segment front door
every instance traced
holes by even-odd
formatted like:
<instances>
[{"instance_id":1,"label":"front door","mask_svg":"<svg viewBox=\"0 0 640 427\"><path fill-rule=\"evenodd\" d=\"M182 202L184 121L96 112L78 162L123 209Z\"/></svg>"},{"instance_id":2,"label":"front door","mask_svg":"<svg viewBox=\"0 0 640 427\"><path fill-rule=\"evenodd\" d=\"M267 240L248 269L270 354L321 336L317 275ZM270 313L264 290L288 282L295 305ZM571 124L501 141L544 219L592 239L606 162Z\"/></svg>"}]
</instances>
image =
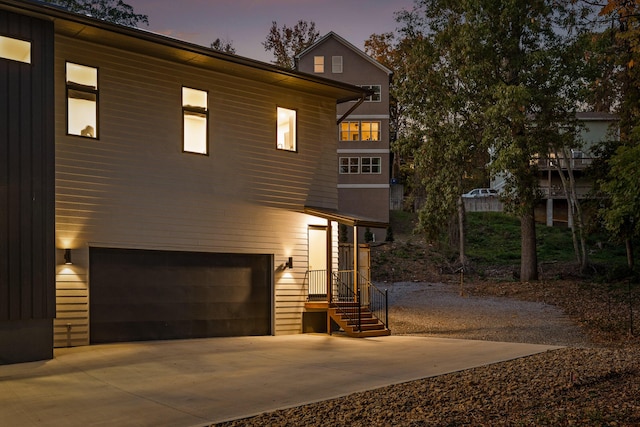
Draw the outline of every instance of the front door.
<instances>
[{"instance_id":1,"label":"front door","mask_svg":"<svg viewBox=\"0 0 640 427\"><path fill-rule=\"evenodd\" d=\"M327 292L327 227L319 226L310 226L308 230L308 260L309 282L309 294L310 298L314 297L318 298L322 297L326 298Z\"/></svg>"}]
</instances>

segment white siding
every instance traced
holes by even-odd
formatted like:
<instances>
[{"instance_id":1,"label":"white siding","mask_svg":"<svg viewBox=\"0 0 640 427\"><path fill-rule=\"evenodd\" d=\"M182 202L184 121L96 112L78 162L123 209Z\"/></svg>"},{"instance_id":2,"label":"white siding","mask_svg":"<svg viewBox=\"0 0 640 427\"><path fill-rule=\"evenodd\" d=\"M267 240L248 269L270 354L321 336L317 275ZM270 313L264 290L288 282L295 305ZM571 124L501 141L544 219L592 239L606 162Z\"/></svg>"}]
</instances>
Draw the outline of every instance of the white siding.
<instances>
[{"instance_id":1,"label":"white siding","mask_svg":"<svg viewBox=\"0 0 640 427\"><path fill-rule=\"evenodd\" d=\"M66 345L66 316L72 303L88 307L88 250L89 246L241 253L275 254L274 329L276 334L301 332L301 315L305 297L303 283L307 249L307 225L319 220L296 212L306 205L336 208L337 202L335 100L279 89L249 80L60 37L56 44L56 230L57 248L74 248L74 265L63 268L58 275L58 318L56 322L56 345ZM64 72L65 60L99 68L99 140L67 136ZM183 85L209 92L209 156L182 153L182 126L181 89ZM298 153L275 150L276 105L298 110ZM290 256L294 256L294 269L289 272L276 269ZM89 334L86 315L71 328Z\"/></svg>"}]
</instances>

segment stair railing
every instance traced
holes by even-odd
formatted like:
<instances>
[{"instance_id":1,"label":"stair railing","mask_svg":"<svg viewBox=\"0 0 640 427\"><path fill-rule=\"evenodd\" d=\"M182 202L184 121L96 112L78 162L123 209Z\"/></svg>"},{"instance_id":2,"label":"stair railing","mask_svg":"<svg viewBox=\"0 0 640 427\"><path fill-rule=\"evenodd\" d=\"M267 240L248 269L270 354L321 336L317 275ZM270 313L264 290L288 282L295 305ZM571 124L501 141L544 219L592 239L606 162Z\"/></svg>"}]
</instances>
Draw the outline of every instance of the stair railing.
<instances>
[{"instance_id":1,"label":"stair railing","mask_svg":"<svg viewBox=\"0 0 640 427\"><path fill-rule=\"evenodd\" d=\"M337 303L350 303L357 307L357 311L355 314L353 310L346 310L347 305L335 304L336 309L346 318L348 322L356 324L358 333L361 329L361 316L362 318L361 305L360 290L358 289L354 291L353 282L353 274L349 275L350 271L333 272L333 283L334 289L332 302Z\"/></svg>"},{"instance_id":2,"label":"stair railing","mask_svg":"<svg viewBox=\"0 0 640 427\"><path fill-rule=\"evenodd\" d=\"M362 300L362 304L367 306L374 316L388 328L389 323L388 320L388 290L382 291L370 282L366 277L359 273L358 276L359 288L363 297Z\"/></svg>"}]
</instances>

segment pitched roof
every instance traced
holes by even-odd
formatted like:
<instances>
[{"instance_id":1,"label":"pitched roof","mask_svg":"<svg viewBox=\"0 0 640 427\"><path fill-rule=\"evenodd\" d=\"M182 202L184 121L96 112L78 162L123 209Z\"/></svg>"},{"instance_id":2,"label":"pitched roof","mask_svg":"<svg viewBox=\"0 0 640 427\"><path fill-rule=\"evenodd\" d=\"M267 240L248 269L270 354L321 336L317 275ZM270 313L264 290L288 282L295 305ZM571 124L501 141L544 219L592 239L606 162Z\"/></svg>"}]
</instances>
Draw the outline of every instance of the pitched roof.
<instances>
[{"instance_id":1,"label":"pitched roof","mask_svg":"<svg viewBox=\"0 0 640 427\"><path fill-rule=\"evenodd\" d=\"M367 91L356 86L305 73L281 68L274 65L236 55L220 52L206 47L183 41L142 29L120 25L73 13L54 5L32 0L0 0L0 8L9 11L53 22L56 33L77 39L130 51L227 74L237 75L277 86L330 97L342 102L354 100L366 95Z\"/></svg>"},{"instance_id":2,"label":"pitched roof","mask_svg":"<svg viewBox=\"0 0 640 427\"><path fill-rule=\"evenodd\" d=\"M343 38L337 34L335 32L331 31L317 41L312 45L308 47L297 55L296 54L296 58L300 58L308 54L318 46L324 43L328 40L332 38L334 39L359 55L364 59L368 61L389 75L393 74L393 72L383 65Z\"/></svg>"}]
</instances>

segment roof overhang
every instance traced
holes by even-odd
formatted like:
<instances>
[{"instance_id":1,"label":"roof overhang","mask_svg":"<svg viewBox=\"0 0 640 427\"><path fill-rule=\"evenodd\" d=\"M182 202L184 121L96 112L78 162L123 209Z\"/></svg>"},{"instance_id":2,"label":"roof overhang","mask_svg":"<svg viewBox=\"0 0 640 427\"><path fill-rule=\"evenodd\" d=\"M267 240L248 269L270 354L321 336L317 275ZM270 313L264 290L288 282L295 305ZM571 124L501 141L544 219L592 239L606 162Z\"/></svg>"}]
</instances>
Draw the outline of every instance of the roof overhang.
<instances>
[{"instance_id":1,"label":"roof overhang","mask_svg":"<svg viewBox=\"0 0 640 427\"><path fill-rule=\"evenodd\" d=\"M350 226L354 226L376 228L388 228L390 223L367 218L352 214L344 213L332 209L304 206L304 213L310 215L333 221Z\"/></svg>"},{"instance_id":2,"label":"roof overhang","mask_svg":"<svg viewBox=\"0 0 640 427\"><path fill-rule=\"evenodd\" d=\"M32 0L0 0L0 8L18 13L53 22L56 34L79 40L95 43L179 63L259 81L279 87L291 89L332 98L339 103L357 100L368 94L367 90L353 85L279 67L263 62L239 56L216 51L209 48L183 41L142 29L115 24L79 14L69 12L57 6Z\"/></svg>"}]
</instances>

